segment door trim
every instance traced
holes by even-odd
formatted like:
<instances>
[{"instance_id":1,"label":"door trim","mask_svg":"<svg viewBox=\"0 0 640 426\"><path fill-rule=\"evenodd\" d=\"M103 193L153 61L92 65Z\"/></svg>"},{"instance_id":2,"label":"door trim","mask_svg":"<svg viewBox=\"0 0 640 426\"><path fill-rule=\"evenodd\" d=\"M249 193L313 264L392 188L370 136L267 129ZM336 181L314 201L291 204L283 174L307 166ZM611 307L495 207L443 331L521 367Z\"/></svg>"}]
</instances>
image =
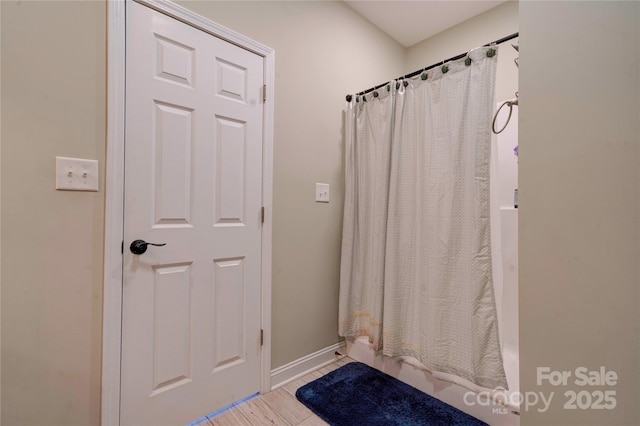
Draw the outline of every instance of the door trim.
<instances>
[{"instance_id":1,"label":"door trim","mask_svg":"<svg viewBox=\"0 0 640 426\"><path fill-rule=\"evenodd\" d=\"M0 296L2 291L1 276L2 276L1 271L2 264L1 257L2 259L1 252L1 247L0 250ZM2 345L1 332L0 333L0 383L2 382L1 377L1 367L2 363L1 362L1 349ZM0 388L0 424L2 424L1 415L2 411L1 406L2 397L1 399L1 385ZM1 148L2 143L1 142L1 123L0 126L0 152L2 151ZM1 183L0 181L0 213L1 211ZM1 317L2 319L1 312L1 307L0 310L0 331L1 329ZM0 214L0 236L1 234L1 212ZM0 101L0 118L2 109ZM0 9L0 23L1 21L1 7ZM1 87L0 89L0 100L1 98ZM1 58L0 60L0 70L1 68ZM0 298L0 308L1 306L1 296ZM0 156L0 164L1 162L1 154ZM1 40L1 34L0 36L0 42ZM1 166L0 169L1 172Z\"/></svg>"},{"instance_id":2,"label":"door trim","mask_svg":"<svg viewBox=\"0 0 640 426\"><path fill-rule=\"evenodd\" d=\"M273 149L275 60L274 50L166 0L116 0L108 2L107 53L107 143L106 147L105 188L106 205L105 211L104 261L102 391L101 412L101 425L120 425L120 407L123 261L122 247L124 223L123 213L124 203L124 146L125 124L125 57L126 1L134 1L259 55L264 58L264 79L267 89L263 112L263 147L262 204L266 210L262 231L261 283L261 326L264 331L264 342L261 353L260 393L271 391L271 307L272 239Z\"/></svg>"}]
</instances>

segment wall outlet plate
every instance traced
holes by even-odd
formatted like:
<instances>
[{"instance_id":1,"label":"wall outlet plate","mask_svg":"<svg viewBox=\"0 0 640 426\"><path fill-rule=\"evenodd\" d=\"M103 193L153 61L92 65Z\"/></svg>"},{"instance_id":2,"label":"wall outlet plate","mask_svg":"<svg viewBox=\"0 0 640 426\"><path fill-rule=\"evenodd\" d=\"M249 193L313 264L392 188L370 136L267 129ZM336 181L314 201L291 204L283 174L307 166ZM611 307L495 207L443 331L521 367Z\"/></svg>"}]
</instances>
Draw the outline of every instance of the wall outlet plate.
<instances>
[{"instance_id":1,"label":"wall outlet plate","mask_svg":"<svg viewBox=\"0 0 640 426\"><path fill-rule=\"evenodd\" d=\"M64 157L56 157L56 190L83 191L98 191L98 160L83 159Z\"/></svg>"},{"instance_id":2,"label":"wall outlet plate","mask_svg":"<svg viewBox=\"0 0 640 426\"><path fill-rule=\"evenodd\" d=\"M325 183L316 183L316 202L321 202L328 203L330 200L330 185Z\"/></svg>"}]
</instances>

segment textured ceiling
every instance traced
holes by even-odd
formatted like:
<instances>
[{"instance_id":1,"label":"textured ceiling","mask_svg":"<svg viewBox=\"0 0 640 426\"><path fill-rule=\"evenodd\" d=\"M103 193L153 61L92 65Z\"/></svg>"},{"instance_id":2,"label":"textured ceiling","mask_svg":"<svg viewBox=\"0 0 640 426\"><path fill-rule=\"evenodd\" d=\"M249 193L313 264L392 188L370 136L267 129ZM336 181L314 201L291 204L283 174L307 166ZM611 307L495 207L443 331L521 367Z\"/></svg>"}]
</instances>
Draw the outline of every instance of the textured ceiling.
<instances>
[{"instance_id":1,"label":"textured ceiling","mask_svg":"<svg viewBox=\"0 0 640 426\"><path fill-rule=\"evenodd\" d=\"M504 2L506 0L467 0L463 1L453 0L417 0L413 1L393 0L372 1L368 0L344 0L346 4L405 47L409 47L421 41L486 11Z\"/></svg>"}]
</instances>

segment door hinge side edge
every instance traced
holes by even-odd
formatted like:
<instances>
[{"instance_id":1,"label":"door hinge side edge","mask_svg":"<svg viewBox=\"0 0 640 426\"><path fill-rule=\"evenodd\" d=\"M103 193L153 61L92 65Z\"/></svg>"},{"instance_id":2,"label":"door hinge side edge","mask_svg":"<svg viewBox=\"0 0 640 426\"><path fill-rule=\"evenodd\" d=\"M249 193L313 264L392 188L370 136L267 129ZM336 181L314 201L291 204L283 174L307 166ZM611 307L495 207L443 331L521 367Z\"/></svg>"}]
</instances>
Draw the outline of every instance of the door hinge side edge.
<instances>
[{"instance_id":1,"label":"door hinge side edge","mask_svg":"<svg viewBox=\"0 0 640 426\"><path fill-rule=\"evenodd\" d=\"M267 86L265 83L263 86L263 102L266 102L267 94Z\"/></svg>"},{"instance_id":2,"label":"door hinge side edge","mask_svg":"<svg viewBox=\"0 0 640 426\"><path fill-rule=\"evenodd\" d=\"M263 207L265 206L261 207L261 223L264 224L265 218L265 207Z\"/></svg>"},{"instance_id":3,"label":"door hinge side edge","mask_svg":"<svg viewBox=\"0 0 640 426\"><path fill-rule=\"evenodd\" d=\"M260 331L260 346L263 346L264 342L264 331L262 328Z\"/></svg>"}]
</instances>

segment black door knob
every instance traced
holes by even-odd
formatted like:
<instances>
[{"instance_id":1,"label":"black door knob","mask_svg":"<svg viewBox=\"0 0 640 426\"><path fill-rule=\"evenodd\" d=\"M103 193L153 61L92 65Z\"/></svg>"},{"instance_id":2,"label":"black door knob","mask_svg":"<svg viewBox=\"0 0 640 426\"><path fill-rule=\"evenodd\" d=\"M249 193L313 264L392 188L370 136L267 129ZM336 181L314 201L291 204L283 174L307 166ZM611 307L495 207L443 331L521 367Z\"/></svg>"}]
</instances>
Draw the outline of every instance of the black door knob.
<instances>
[{"instance_id":1,"label":"black door knob","mask_svg":"<svg viewBox=\"0 0 640 426\"><path fill-rule=\"evenodd\" d=\"M132 242L130 246L130 250L133 254L140 255L146 252L147 248L148 245L157 246L164 246L167 244L165 243L150 243L146 242L143 240L136 240Z\"/></svg>"}]
</instances>

